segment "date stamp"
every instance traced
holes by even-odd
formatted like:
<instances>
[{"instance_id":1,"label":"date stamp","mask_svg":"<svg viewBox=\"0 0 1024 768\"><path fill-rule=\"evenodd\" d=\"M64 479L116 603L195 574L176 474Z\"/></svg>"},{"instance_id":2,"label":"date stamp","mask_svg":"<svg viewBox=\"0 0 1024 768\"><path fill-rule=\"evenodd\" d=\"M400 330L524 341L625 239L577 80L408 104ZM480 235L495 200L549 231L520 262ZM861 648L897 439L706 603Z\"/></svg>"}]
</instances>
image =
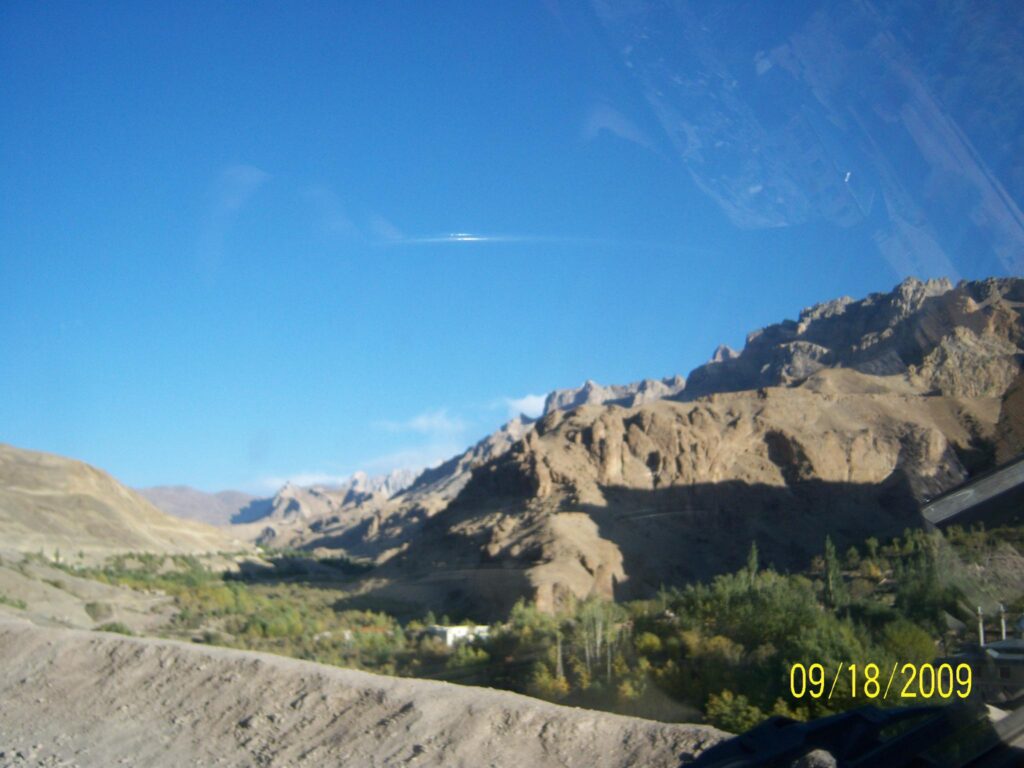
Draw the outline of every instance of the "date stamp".
<instances>
[{"instance_id":1,"label":"date stamp","mask_svg":"<svg viewBox=\"0 0 1024 768\"><path fill-rule=\"evenodd\" d=\"M797 700L806 698L831 700L838 689L854 699L861 698L872 700L903 699L966 699L971 695L973 674L970 664L896 663L884 670L876 663L859 664L840 662L833 675L822 663L794 663L790 669L790 695Z\"/></svg>"}]
</instances>

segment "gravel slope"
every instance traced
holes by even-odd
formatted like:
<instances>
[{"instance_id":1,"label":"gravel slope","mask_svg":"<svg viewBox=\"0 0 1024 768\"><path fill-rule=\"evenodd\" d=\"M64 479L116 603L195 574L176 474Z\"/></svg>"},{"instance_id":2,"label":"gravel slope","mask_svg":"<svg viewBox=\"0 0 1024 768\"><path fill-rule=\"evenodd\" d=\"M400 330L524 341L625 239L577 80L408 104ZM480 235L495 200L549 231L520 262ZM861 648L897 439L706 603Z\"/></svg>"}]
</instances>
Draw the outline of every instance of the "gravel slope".
<instances>
[{"instance_id":1,"label":"gravel slope","mask_svg":"<svg viewBox=\"0 0 1024 768\"><path fill-rule=\"evenodd\" d=\"M707 726L671 725L548 704L512 693L419 680L401 679L324 666L270 655L101 633L40 627L0 617L0 766L207 766L531 766L619 766L674 767L724 737Z\"/></svg>"}]
</instances>

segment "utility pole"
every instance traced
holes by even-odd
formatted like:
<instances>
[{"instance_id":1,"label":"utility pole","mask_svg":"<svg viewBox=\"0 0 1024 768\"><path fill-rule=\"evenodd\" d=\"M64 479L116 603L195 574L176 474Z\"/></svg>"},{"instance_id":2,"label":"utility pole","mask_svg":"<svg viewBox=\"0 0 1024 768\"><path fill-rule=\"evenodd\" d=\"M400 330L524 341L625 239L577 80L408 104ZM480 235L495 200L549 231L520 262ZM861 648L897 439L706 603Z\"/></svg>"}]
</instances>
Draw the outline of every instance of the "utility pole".
<instances>
[{"instance_id":1,"label":"utility pole","mask_svg":"<svg viewBox=\"0 0 1024 768\"><path fill-rule=\"evenodd\" d=\"M984 619L981 606L978 606L977 610L978 620L978 625L979 645L983 647L985 644Z\"/></svg>"}]
</instances>

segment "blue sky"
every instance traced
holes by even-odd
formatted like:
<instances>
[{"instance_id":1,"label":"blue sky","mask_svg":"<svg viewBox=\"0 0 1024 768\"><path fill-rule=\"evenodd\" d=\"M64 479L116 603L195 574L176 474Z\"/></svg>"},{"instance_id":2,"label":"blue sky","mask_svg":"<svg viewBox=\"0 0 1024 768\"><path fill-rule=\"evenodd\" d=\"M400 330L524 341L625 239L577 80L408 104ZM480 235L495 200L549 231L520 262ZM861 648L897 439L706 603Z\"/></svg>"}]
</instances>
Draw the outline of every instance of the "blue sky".
<instances>
[{"instance_id":1,"label":"blue sky","mask_svg":"<svg viewBox=\"0 0 1024 768\"><path fill-rule=\"evenodd\" d=\"M733 22L691 5L549 3L315 3L189 4L8 2L0 15L0 441L85 459L132 485L185 483L206 489L267 490L284 478L313 479L429 463L456 452L553 388L687 373L723 342L740 348L747 332L829 298L889 289L907 274L969 278L1021 272L1023 173L1009 137L1020 124L1020 104L995 94L970 99L946 87L994 70L1020 72L1014 46L977 46L969 34L953 38L935 19L831 17L825 4L796 4L785 18L752 5ZM880 50L876 25L896 31ZM936 37L949 41L946 60L934 53ZM814 45L825 30L833 48Z\"/></svg>"}]
</instances>

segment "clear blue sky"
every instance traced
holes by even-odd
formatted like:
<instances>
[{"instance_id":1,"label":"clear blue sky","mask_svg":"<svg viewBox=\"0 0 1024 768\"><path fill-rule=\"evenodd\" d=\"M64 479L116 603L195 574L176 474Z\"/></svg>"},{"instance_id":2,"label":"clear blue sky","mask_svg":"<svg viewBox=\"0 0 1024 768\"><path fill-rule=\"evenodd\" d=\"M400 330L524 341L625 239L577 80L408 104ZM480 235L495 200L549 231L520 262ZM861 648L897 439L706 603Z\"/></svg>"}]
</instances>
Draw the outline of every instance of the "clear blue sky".
<instances>
[{"instance_id":1,"label":"clear blue sky","mask_svg":"<svg viewBox=\"0 0 1024 768\"><path fill-rule=\"evenodd\" d=\"M748 331L825 299L889 289L906 275L970 277L1021 272L1021 107L1004 92L1020 83L1016 19L983 18L976 37L961 30L965 3L926 18L831 16L827 4L793 4L787 16L755 3L727 18L684 3L673 11L637 3L629 11L553 0L517 3L3 3L0 7L0 441L85 459L132 485L185 483L206 489L268 490L277 481L427 463L453 453L500 425L520 399L592 378L607 384L688 372L723 342L739 347Z\"/></svg>"}]
</instances>

